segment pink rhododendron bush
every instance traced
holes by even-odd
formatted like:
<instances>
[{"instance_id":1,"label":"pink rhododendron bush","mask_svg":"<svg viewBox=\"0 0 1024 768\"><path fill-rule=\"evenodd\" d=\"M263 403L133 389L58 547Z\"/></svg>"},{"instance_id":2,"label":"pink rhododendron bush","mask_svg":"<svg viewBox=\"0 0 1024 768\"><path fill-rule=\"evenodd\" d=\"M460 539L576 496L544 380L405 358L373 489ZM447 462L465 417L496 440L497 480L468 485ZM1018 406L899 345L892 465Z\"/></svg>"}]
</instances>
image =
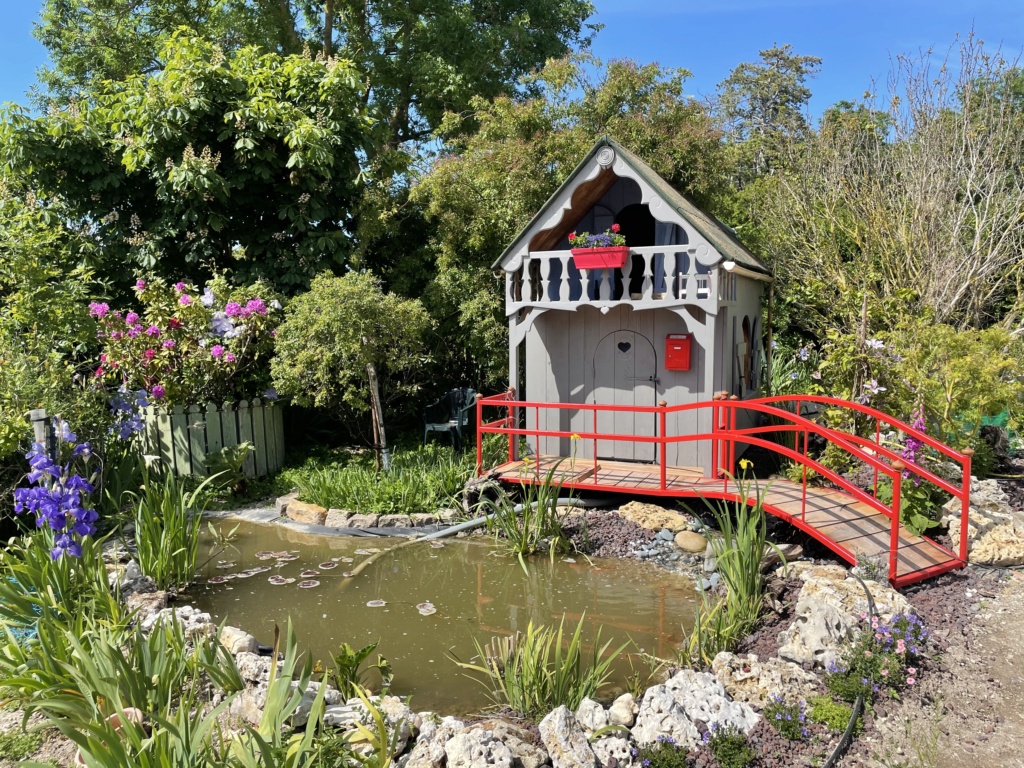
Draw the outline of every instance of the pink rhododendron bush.
<instances>
[{"instance_id":1,"label":"pink rhododendron bush","mask_svg":"<svg viewBox=\"0 0 1024 768\"><path fill-rule=\"evenodd\" d=\"M129 391L145 391L151 400L167 406L276 396L269 386L269 360L273 353L275 329L281 318L281 303L268 286L260 283L242 287L233 287L221 276L200 287L183 281L171 285L158 278L141 278L136 281L134 306L114 309L104 302L90 303L90 313L97 323L97 335L104 347L94 375L101 383Z\"/></svg>"}]
</instances>

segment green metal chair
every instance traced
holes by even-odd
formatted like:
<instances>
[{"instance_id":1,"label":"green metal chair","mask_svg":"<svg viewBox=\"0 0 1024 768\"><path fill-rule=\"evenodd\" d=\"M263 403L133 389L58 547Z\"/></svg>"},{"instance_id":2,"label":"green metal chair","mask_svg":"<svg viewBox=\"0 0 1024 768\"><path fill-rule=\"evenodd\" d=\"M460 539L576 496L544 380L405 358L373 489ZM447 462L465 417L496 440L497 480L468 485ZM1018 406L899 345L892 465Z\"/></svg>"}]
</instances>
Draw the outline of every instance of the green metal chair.
<instances>
[{"instance_id":1,"label":"green metal chair","mask_svg":"<svg viewBox=\"0 0 1024 768\"><path fill-rule=\"evenodd\" d=\"M431 432L447 432L451 437L455 450L461 450L463 430L468 428L471 413L475 407L477 394L472 388L457 388L449 391L437 401L428 406L423 413L424 429L424 436L423 441L425 445Z\"/></svg>"}]
</instances>

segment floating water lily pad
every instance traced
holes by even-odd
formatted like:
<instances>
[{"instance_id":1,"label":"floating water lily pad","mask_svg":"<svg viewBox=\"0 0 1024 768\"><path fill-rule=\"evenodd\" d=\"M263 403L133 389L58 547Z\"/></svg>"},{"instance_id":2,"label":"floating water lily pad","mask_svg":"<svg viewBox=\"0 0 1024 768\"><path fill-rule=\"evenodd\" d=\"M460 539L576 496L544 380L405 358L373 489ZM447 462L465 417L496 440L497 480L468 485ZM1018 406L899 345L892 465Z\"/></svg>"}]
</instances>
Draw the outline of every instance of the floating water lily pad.
<instances>
[{"instance_id":1,"label":"floating water lily pad","mask_svg":"<svg viewBox=\"0 0 1024 768\"><path fill-rule=\"evenodd\" d=\"M235 573L229 573L222 576L225 580L229 580L237 578L237 574Z\"/></svg>"},{"instance_id":2,"label":"floating water lily pad","mask_svg":"<svg viewBox=\"0 0 1024 768\"><path fill-rule=\"evenodd\" d=\"M232 562L222 561L218 561L216 568L222 570L230 569L236 566L236 563Z\"/></svg>"},{"instance_id":3,"label":"floating water lily pad","mask_svg":"<svg viewBox=\"0 0 1024 768\"><path fill-rule=\"evenodd\" d=\"M300 577L306 579L314 577L320 575L318 570L305 570L300 573Z\"/></svg>"},{"instance_id":4,"label":"floating water lily pad","mask_svg":"<svg viewBox=\"0 0 1024 768\"><path fill-rule=\"evenodd\" d=\"M282 557L277 558L279 563L284 563L294 561L299 559L298 555L287 555Z\"/></svg>"},{"instance_id":5,"label":"floating water lily pad","mask_svg":"<svg viewBox=\"0 0 1024 768\"><path fill-rule=\"evenodd\" d=\"M364 556L372 554L372 551L367 549L357 549L354 553L355 555Z\"/></svg>"},{"instance_id":6,"label":"floating water lily pad","mask_svg":"<svg viewBox=\"0 0 1024 768\"><path fill-rule=\"evenodd\" d=\"M378 548L369 548L367 551L372 554L380 553L382 551Z\"/></svg>"},{"instance_id":7,"label":"floating water lily pad","mask_svg":"<svg viewBox=\"0 0 1024 768\"><path fill-rule=\"evenodd\" d=\"M433 548L442 548L446 545L442 542L438 541L431 541L430 543L430 547Z\"/></svg>"},{"instance_id":8,"label":"floating water lily pad","mask_svg":"<svg viewBox=\"0 0 1024 768\"><path fill-rule=\"evenodd\" d=\"M342 557L341 559L340 557L340 562L348 563L352 563L354 562L354 558L348 557Z\"/></svg>"},{"instance_id":9,"label":"floating water lily pad","mask_svg":"<svg viewBox=\"0 0 1024 768\"><path fill-rule=\"evenodd\" d=\"M330 559L334 562L337 562L343 559L342 557L338 556L337 557L333 557Z\"/></svg>"},{"instance_id":10,"label":"floating water lily pad","mask_svg":"<svg viewBox=\"0 0 1024 768\"><path fill-rule=\"evenodd\" d=\"M285 584L290 584L295 583L296 579L291 577L287 577L283 580Z\"/></svg>"},{"instance_id":11,"label":"floating water lily pad","mask_svg":"<svg viewBox=\"0 0 1024 768\"><path fill-rule=\"evenodd\" d=\"M355 576L355 572L343 572L342 576L346 578L350 578Z\"/></svg>"},{"instance_id":12,"label":"floating water lily pad","mask_svg":"<svg viewBox=\"0 0 1024 768\"><path fill-rule=\"evenodd\" d=\"M273 585L282 585L286 583L286 579L279 575L274 575L268 578L268 582Z\"/></svg>"},{"instance_id":13,"label":"floating water lily pad","mask_svg":"<svg viewBox=\"0 0 1024 768\"><path fill-rule=\"evenodd\" d=\"M271 570L271 566L258 566L248 569L247 568L247 572L255 575L266 572Z\"/></svg>"},{"instance_id":14,"label":"floating water lily pad","mask_svg":"<svg viewBox=\"0 0 1024 768\"><path fill-rule=\"evenodd\" d=\"M264 560L271 559L274 555L274 553L270 551L260 551L255 553L255 557L260 560Z\"/></svg>"},{"instance_id":15,"label":"floating water lily pad","mask_svg":"<svg viewBox=\"0 0 1024 768\"><path fill-rule=\"evenodd\" d=\"M563 562L572 564L576 563L576 560L572 558L563 558Z\"/></svg>"},{"instance_id":16,"label":"floating water lily pad","mask_svg":"<svg viewBox=\"0 0 1024 768\"><path fill-rule=\"evenodd\" d=\"M223 576L214 576L208 579L208 584L217 584L224 583L229 580Z\"/></svg>"},{"instance_id":17,"label":"floating water lily pad","mask_svg":"<svg viewBox=\"0 0 1024 768\"><path fill-rule=\"evenodd\" d=\"M337 563L329 561L318 564L318 568L322 570L329 570L337 567Z\"/></svg>"},{"instance_id":18,"label":"floating water lily pad","mask_svg":"<svg viewBox=\"0 0 1024 768\"><path fill-rule=\"evenodd\" d=\"M240 579L251 578L254 574L247 570L232 575L236 578Z\"/></svg>"},{"instance_id":19,"label":"floating water lily pad","mask_svg":"<svg viewBox=\"0 0 1024 768\"><path fill-rule=\"evenodd\" d=\"M421 603L416 606L417 609L420 614L426 616L436 613L436 608L431 602L427 601L428 602Z\"/></svg>"},{"instance_id":20,"label":"floating water lily pad","mask_svg":"<svg viewBox=\"0 0 1024 768\"><path fill-rule=\"evenodd\" d=\"M382 600L371 600L366 603L367 607L375 608L382 607L386 606L386 601Z\"/></svg>"},{"instance_id":21,"label":"floating water lily pad","mask_svg":"<svg viewBox=\"0 0 1024 768\"><path fill-rule=\"evenodd\" d=\"M271 553L271 557L278 558L287 557L290 553L287 551L276 551Z\"/></svg>"},{"instance_id":22,"label":"floating water lily pad","mask_svg":"<svg viewBox=\"0 0 1024 768\"><path fill-rule=\"evenodd\" d=\"M320 585L320 581L313 579L310 579L299 582L297 586L300 588L312 588L316 587Z\"/></svg>"}]
</instances>

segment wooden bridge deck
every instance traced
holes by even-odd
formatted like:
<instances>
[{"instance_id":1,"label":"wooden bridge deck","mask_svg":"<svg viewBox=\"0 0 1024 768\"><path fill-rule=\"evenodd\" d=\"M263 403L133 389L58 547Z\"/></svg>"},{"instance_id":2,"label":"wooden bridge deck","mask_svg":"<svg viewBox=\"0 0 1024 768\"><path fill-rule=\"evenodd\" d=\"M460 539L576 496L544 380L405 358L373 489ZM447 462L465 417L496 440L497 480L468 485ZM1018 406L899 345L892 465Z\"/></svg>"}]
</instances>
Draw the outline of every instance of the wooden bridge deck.
<instances>
[{"instance_id":1,"label":"wooden bridge deck","mask_svg":"<svg viewBox=\"0 0 1024 768\"><path fill-rule=\"evenodd\" d=\"M891 530L889 518L871 506L839 490L808 486L805 502L802 485L783 479L761 482L762 487L767 486L764 505L769 512L811 535L852 564L864 558L889 562ZM700 469L689 467L666 467L665 489L661 488L660 466L618 461L598 460L596 467L593 461L544 456L537 462L513 461L500 466L495 471L501 481L531 484L544 480L548 472L557 465L554 476L567 488L680 498L739 499L741 492L734 482L704 477ZM896 575L891 580L895 586L903 586L964 566L956 555L928 538L917 536L901 527L899 531Z\"/></svg>"}]
</instances>

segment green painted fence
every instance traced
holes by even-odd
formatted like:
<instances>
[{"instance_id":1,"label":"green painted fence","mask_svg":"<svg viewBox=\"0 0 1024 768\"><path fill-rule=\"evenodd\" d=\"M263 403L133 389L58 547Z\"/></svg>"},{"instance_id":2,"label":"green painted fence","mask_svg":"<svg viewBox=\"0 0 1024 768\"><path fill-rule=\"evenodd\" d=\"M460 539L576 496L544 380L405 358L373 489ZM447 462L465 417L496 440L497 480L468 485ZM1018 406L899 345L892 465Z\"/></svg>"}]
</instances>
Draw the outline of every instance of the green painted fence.
<instances>
[{"instance_id":1,"label":"green painted fence","mask_svg":"<svg viewBox=\"0 0 1024 768\"><path fill-rule=\"evenodd\" d=\"M282 466L284 457L283 410L279 403L257 399L250 401L245 400L235 403L192 405L186 409L179 406L167 409L150 406L144 409L145 426L140 436L144 453L159 456L163 463L177 475L207 475L205 456L247 441L255 445L243 464L243 472L250 477L259 477L275 472Z\"/></svg>"}]
</instances>

